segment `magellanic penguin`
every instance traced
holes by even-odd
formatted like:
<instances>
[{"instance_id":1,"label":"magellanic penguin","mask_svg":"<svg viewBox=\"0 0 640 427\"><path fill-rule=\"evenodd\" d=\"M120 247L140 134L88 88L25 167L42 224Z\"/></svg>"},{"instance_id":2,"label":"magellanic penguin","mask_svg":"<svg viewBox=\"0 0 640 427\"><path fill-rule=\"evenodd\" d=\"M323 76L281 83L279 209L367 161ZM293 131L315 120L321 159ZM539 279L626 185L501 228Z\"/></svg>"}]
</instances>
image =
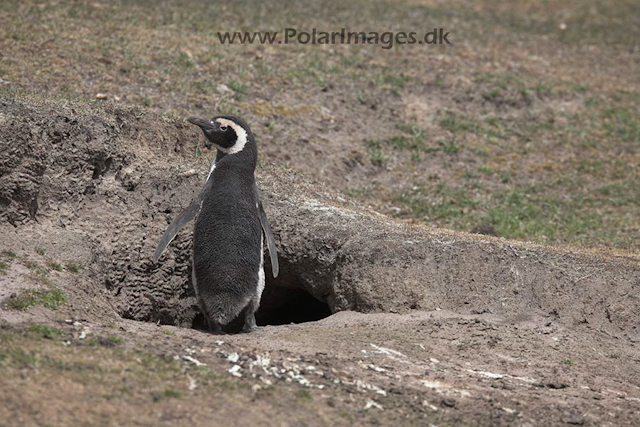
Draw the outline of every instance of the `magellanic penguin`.
<instances>
[{"instance_id":1,"label":"magellanic penguin","mask_svg":"<svg viewBox=\"0 0 640 427\"><path fill-rule=\"evenodd\" d=\"M154 261L158 260L161 254L183 225L196 218L193 236L192 282L200 308L212 331L217 332L244 311L244 332L256 329L255 313L258 309L265 282L263 263L263 250L265 237L270 256L273 277L277 277L279 268L273 235L261 202L254 175L257 161L257 146L249 125L237 117L219 116L209 120L189 117L189 121L204 130L206 147L216 146L217 154L211 166L204 188L197 198L172 222L164 234L154 254Z\"/></svg>"}]
</instances>

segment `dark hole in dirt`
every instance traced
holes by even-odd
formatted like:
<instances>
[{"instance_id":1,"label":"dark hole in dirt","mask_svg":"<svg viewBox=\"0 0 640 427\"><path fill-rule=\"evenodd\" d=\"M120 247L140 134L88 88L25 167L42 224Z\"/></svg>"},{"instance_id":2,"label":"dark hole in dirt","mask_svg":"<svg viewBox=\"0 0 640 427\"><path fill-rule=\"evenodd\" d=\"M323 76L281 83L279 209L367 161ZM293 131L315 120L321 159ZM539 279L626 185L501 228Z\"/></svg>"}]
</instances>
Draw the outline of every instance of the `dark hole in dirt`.
<instances>
[{"instance_id":1,"label":"dark hole in dirt","mask_svg":"<svg viewBox=\"0 0 640 427\"><path fill-rule=\"evenodd\" d=\"M317 299L303 289L294 289L275 286L266 287L263 295L261 305L256 315L256 321L258 325L281 325L293 323L301 323L320 320L331 315L332 313L328 304Z\"/></svg>"},{"instance_id":2,"label":"dark hole in dirt","mask_svg":"<svg viewBox=\"0 0 640 427\"><path fill-rule=\"evenodd\" d=\"M99 158L94 159L92 163L94 168L92 176L94 180L105 174L111 167L113 162L113 158L109 157L105 159L101 157L97 157Z\"/></svg>"},{"instance_id":3,"label":"dark hole in dirt","mask_svg":"<svg viewBox=\"0 0 640 427\"><path fill-rule=\"evenodd\" d=\"M294 324L320 320L329 316L332 314L329 305L317 299L304 290L300 289L280 287L271 285L265 288L262 298L260 307L256 314L256 322L259 326L274 325ZM243 325L243 312L240 316L224 328L225 332L239 332ZM207 330L204 316L199 312L194 319L192 328L200 330Z\"/></svg>"}]
</instances>

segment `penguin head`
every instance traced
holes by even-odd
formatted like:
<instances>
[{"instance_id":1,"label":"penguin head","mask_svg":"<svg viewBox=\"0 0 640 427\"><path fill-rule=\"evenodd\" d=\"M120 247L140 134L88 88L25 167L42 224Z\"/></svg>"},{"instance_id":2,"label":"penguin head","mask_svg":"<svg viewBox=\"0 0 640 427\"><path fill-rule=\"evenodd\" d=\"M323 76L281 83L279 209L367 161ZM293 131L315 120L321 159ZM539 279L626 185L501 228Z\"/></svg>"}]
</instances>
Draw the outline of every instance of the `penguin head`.
<instances>
[{"instance_id":1,"label":"penguin head","mask_svg":"<svg viewBox=\"0 0 640 427\"><path fill-rule=\"evenodd\" d=\"M206 137L205 146L210 149L212 145L225 154L233 154L241 152L245 147L248 140L252 138L251 131L248 126L242 119L231 116L218 116L208 120L192 117L188 119L189 122L198 126L202 129Z\"/></svg>"}]
</instances>

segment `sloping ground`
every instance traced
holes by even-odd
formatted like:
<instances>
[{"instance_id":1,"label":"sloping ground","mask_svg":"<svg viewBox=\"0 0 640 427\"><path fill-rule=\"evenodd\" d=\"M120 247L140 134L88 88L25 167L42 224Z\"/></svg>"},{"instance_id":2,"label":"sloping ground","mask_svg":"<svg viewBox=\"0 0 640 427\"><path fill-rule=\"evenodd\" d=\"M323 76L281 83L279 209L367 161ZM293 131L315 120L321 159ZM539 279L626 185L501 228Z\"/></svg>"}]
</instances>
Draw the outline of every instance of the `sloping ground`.
<instances>
[{"instance_id":1,"label":"sloping ground","mask_svg":"<svg viewBox=\"0 0 640 427\"><path fill-rule=\"evenodd\" d=\"M208 0L173 0L149 7L149 0L132 0L127 2L8 0L0 2L0 89L35 91L54 97L87 99L106 98L100 102L149 107L155 114L182 117L234 113L246 118L260 137L264 157L323 181L324 185L390 216L467 232L487 223L502 237L546 243L640 251L640 84L640 1L576 0L546 3L535 0L466 1L454 0L328 0L314 4L301 0L277 0L220 2ZM343 27L355 31L427 31L440 26L450 33L451 45L396 46L387 50L378 45L260 45L220 44L217 31L280 31L292 27L302 31L336 31Z\"/></svg>"},{"instance_id":2,"label":"sloping ground","mask_svg":"<svg viewBox=\"0 0 640 427\"><path fill-rule=\"evenodd\" d=\"M316 322L267 327L253 334L214 336L190 328L199 324L189 280L190 233L186 228L157 265L149 258L164 228L200 189L212 153L199 152L199 133L189 125L136 109L103 108L86 104L4 97L0 114L0 199L3 239L0 296L5 324L1 342L0 418L11 424L205 424L211 418L240 426L266 418L274 425L396 424L545 425L562 423L632 425L640 414L640 270L637 256L620 253L583 252L569 248L551 248L403 224L364 209L289 170L270 164L260 164L259 181L279 247L282 275L276 280L269 277L260 322L271 325L321 319ZM46 333L32 322L54 324L60 331Z\"/></svg>"}]
</instances>

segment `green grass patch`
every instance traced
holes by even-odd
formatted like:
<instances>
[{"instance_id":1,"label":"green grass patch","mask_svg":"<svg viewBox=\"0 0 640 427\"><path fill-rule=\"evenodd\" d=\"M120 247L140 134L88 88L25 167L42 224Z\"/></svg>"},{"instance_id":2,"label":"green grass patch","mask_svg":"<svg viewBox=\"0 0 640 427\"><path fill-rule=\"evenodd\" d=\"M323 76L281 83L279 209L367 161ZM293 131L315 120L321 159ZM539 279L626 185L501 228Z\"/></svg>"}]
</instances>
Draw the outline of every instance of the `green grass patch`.
<instances>
[{"instance_id":1,"label":"green grass patch","mask_svg":"<svg viewBox=\"0 0 640 427\"><path fill-rule=\"evenodd\" d=\"M387 150L383 143L383 141L379 140L371 140L366 142L371 162L374 166L382 167L386 167L392 158L386 154Z\"/></svg>"},{"instance_id":2,"label":"green grass patch","mask_svg":"<svg viewBox=\"0 0 640 427\"><path fill-rule=\"evenodd\" d=\"M30 333L40 338L53 339L59 338L63 333L63 331L48 325L38 324L34 324L29 327L28 330Z\"/></svg>"},{"instance_id":3,"label":"green grass patch","mask_svg":"<svg viewBox=\"0 0 640 427\"><path fill-rule=\"evenodd\" d=\"M37 356L33 353L27 350L23 349L19 347L12 347L14 348L0 349L0 365L9 366L14 366L22 369L35 367L37 360Z\"/></svg>"},{"instance_id":4,"label":"green grass patch","mask_svg":"<svg viewBox=\"0 0 640 427\"><path fill-rule=\"evenodd\" d=\"M608 136L619 138L623 141L628 142L634 142L640 146L640 110L638 106L632 107L610 106L602 111L601 115L603 122L603 126Z\"/></svg>"},{"instance_id":5,"label":"green grass patch","mask_svg":"<svg viewBox=\"0 0 640 427\"><path fill-rule=\"evenodd\" d=\"M49 270L46 268L41 266L36 262L28 260L27 259L24 263L24 264L28 269L32 271L37 275L41 276L45 276L49 274Z\"/></svg>"},{"instance_id":6,"label":"green grass patch","mask_svg":"<svg viewBox=\"0 0 640 427\"><path fill-rule=\"evenodd\" d=\"M382 78L384 83L389 89L394 96L399 97L401 96L401 91L405 86L406 82L404 76L394 75L387 75Z\"/></svg>"},{"instance_id":7,"label":"green grass patch","mask_svg":"<svg viewBox=\"0 0 640 427\"><path fill-rule=\"evenodd\" d=\"M456 218L462 216L470 209L474 209L478 203L466 190L452 187L444 183L439 183L433 187L427 188L418 186L410 191L399 196L396 201L408 208L411 217L423 219L428 222L431 220L441 220L448 225L453 225Z\"/></svg>"},{"instance_id":8,"label":"green grass patch","mask_svg":"<svg viewBox=\"0 0 640 427\"><path fill-rule=\"evenodd\" d=\"M228 84L229 88L236 92L241 94L245 94L247 91L247 87L241 82L237 80L230 80Z\"/></svg>"},{"instance_id":9,"label":"green grass patch","mask_svg":"<svg viewBox=\"0 0 640 427\"><path fill-rule=\"evenodd\" d=\"M78 263L71 261L72 262L68 262L65 266L68 271L72 273L78 273L82 268L82 266Z\"/></svg>"},{"instance_id":10,"label":"green grass patch","mask_svg":"<svg viewBox=\"0 0 640 427\"><path fill-rule=\"evenodd\" d=\"M51 269L57 271L62 271L63 269L62 265L56 262L52 261L51 261L47 263L47 266Z\"/></svg>"},{"instance_id":11,"label":"green grass patch","mask_svg":"<svg viewBox=\"0 0 640 427\"><path fill-rule=\"evenodd\" d=\"M372 163L377 166L386 166L389 162L391 158L391 154L386 154L394 151L401 152L410 152L412 160L419 160L422 152L434 151L425 145L426 134L424 130L415 124L399 123L396 128L402 133L384 139L368 140L366 142Z\"/></svg>"},{"instance_id":12,"label":"green grass patch","mask_svg":"<svg viewBox=\"0 0 640 427\"><path fill-rule=\"evenodd\" d=\"M25 310L31 307L40 305L53 310L57 309L61 305L67 303L67 296L61 289L57 288L43 290L41 289L29 289L25 290L18 296L10 301L9 306L15 310Z\"/></svg>"},{"instance_id":13,"label":"green grass patch","mask_svg":"<svg viewBox=\"0 0 640 427\"><path fill-rule=\"evenodd\" d=\"M159 392L152 392L151 395L154 401L157 402L170 398L181 398L182 396L182 392L178 390L172 389L166 389L166 390Z\"/></svg>"},{"instance_id":14,"label":"green grass patch","mask_svg":"<svg viewBox=\"0 0 640 427\"><path fill-rule=\"evenodd\" d=\"M8 258L14 259L17 258L17 254L14 252L10 250L5 250L2 252L2 256Z\"/></svg>"},{"instance_id":15,"label":"green grass patch","mask_svg":"<svg viewBox=\"0 0 640 427\"><path fill-rule=\"evenodd\" d=\"M485 191L481 183L482 177L468 173L464 185L455 187L441 182L431 186L415 186L396 197L396 201L403 209L400 215L421 220L437 226L469 231L478 224L491 224L500 236L510 238L550 243L591 244L605 241L615 246L625 246L633 242L633 230L637 228L637 219L640 214L637 203L640 198L640 184L637 178L632 177L624 181L601 185L595 189L583 188L581 179L571 175L563 176L544 184L534 184L509 187L501 191ZM624 222L619 223L621 231L613 234L608 221L619 212L625 213Z\"/></svg>"},{"instance_id":16,"label":"green grass patch","mask_svg":"<svg viewBox=\"0 0 640 427\"><path fill-rule=\"evenodd\" d=\"M172 61L174 65L181 69L187 69L192 68L195 64L195 63L191 57L187 53L180 51L174 56Z\"/></svg>"},{"instance_id":17,"label":"green grass patch","mask_svg":"<svg viewBox=\"0 0 640 427\"><path fill-rule=\"evenodd\" d=\"M455 134L460 133L471 133L490 138L497 138L502 139L509 135L505 128L498 128L499 120L495 118L489 118L485 119L485 123L482 123L473 117L468 115L458 114L451 112L445 112L443 117L439 121L440 126L449 131Z\"/></svg>"},{"instance_id":18,"label":"green grass patch","mask_svg":"<svg viewBox=\"0 0 640 427\"><path fill-rule=\"evenodd\" d=\"M124 339L120 337L113 335L114 336L109 336L103 339L102 341L102 345L113 346L119 345L124 343Z\"/></svg>"},{"instance_id":19,"label":"green grass patch","mask_svg":"<svg viewBox=\"0 0 640 427\"><path fill-rule=\"evenodd\" d=\"M112 335L113 336L101 337L95 337L87 340L87 345L96 346L115 347L124 343L124 339L118 336Z\"/></svg>"},{"instance_id":20,"label":"green grass patch","mask_svg":"<svg viewBox=\"0 0 640 427\"><path fill-rule=\"evenodd\" d=\"M296 393L297 397L302 400L309 401L314 400L310 391L306 389L299 389Z\"/></svg>"},{"instance_id":21,"label":"green grass patch","mask_svg":"<svg viewBox=\"0 0 640 427\"><path fill-rule=\"evenodd\" d=\"M487 165L480 165L482 166L478 167L478 172L487 175L493 175L495 172L495 170L491 167Z\"/></svg>"}]
</instances>

